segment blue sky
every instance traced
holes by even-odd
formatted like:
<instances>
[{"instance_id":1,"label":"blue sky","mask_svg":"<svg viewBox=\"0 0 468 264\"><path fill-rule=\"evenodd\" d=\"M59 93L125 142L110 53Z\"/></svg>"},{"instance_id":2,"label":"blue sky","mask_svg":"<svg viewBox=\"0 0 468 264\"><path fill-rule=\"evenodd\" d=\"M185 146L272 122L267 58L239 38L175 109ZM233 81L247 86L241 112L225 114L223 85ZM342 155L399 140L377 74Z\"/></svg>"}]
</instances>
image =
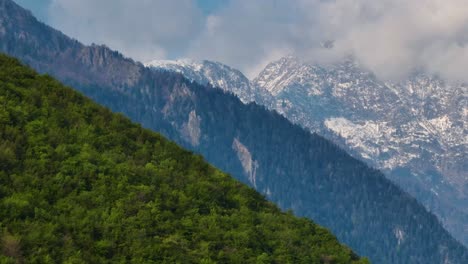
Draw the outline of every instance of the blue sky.
<instances>
[{"instance_id":1,"label":"blue sky","mask_svg":"<svg viewBox=\"0 0 468 264\"><path fill-rule=\"evenodd\" d=\"M32 11L35 16L40 20L46 22L48 21L48 8L52 0L13 0L17 3L23 7ZM217 11L224 6L226 6L230 0L196 0L199 7L206 16L212 13Z\"/></svg>"},{"instance_id":2,"label":"blue sky","mask_svg":"<svg viewBox=\"0 0 468 264\"><path fill-rule=\"evenodd\" d=\"M47 21L47 9L51 1L52 0L14 0L15 2L23 7L32 11L35 16L42 21Z\"/></svg>"},{"instance_id":3,"label":"blue sky","mask_svg":"<svg viewBox=\"0 0 468 264\"><path fill-rule=\"evenodd\" d=\"M217 11L221 8L228 5L229 0L197 0L198 6L202 9L205 14L209 14L213 13Z\"/></svg>"}]
</instances>

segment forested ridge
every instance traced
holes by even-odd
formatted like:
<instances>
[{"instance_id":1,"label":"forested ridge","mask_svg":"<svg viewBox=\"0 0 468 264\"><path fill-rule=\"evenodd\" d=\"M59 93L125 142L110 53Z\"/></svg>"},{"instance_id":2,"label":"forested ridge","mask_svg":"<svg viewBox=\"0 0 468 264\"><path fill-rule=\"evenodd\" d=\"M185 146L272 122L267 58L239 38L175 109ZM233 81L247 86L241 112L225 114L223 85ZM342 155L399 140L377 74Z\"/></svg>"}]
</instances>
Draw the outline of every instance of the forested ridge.
<instances>
[{"instance_id":1,"label":"forested ridge","mask_svg":"<svg viewBox=\"0 0 468 264\"><path fill-rule=\"evenodd\" d=\"M159 135L132 123L125 117L111 112L51 78L37 74L14 59L0 55L0 263L214 263L218 262L241 263L367 263L341 244L325 229L306 219L294 217L291 213L284 213L252 189L240 183L206 163L202 157L186 151Z\"/></svg>"}]
</instances>

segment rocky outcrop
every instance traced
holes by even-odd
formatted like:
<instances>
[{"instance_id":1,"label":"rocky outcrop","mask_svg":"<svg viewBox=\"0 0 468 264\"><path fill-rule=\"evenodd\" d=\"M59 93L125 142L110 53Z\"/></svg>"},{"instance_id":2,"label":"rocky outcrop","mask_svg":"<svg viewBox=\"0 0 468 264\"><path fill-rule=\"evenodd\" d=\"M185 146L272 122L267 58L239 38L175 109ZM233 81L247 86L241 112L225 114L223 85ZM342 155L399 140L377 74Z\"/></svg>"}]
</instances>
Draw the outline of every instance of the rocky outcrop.
<instances>
[{"instance_id":1,"label":"rocky outcrop","mask_svg":"<svg viewBox=\"0 0 468 264\"><path fill-rule=\"evenodd\" d=\"M257 187L256 180L256 173L258 166L258 162L253 159L252 155L247 147L238 140L238 138L235 138L232 145L233 149L235 150L244 170L244 171L247 176L250 183L255 187Z\"/></svg>"}]
</instances>

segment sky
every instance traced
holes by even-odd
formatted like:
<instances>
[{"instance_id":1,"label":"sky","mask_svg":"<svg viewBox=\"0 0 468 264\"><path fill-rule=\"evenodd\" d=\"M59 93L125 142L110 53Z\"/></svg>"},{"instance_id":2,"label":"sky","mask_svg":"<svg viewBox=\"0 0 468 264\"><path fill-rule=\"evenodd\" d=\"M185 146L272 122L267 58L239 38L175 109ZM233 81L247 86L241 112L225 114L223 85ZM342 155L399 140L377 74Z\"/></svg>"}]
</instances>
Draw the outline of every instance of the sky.
<instances>
[{"instance_id":1,"label":"sky","mask_svg":"<svg viewBox=\"0 0 468 264\"><path fill-rule=\"evenodd\" d=\"M142 62L158 59L174 59L183 58L216 60L239 69L252 79L268 63L286 55L295 55L313 63L329 64L341 61L346 57L352 56L364 67L370 70L383 79L401 80L416 70L422 70L445 78L468 81L468 27L468 6L464 0L251 0L14 0L19 4L29 9L41 20L86 44L104 44ZM333 42L333 48L323 49L324 42Z\"/></svg>"},{"instance_id":2,"label":"sky","mask_svg":"<svg viewBox=\"0 0 468 264\"><path fill-rule=\"evenodd\" d=\"M36 17L40 20L44 22L46 22L47 18L47 14L48 8L52 0L14 0L16 3L27 9L31 10Z\"/></svg>"},{"instance_id":3,"label":"sky","mask_svg":"<svg viewBox=\"0 0 468 264\"><path fill-rule=\"evenodd\" d=\"M43 22L48 22L48 18L49 16L48 12L51 4L54 0L13 0L17 3L33 12L36 17ZM197 0L196 2L198 6L201 10L204 15L208 15L212 13L217 11L227 4L230 0ZM75 0L78 1L80 0Z\"/></svg>"}]
</instances>

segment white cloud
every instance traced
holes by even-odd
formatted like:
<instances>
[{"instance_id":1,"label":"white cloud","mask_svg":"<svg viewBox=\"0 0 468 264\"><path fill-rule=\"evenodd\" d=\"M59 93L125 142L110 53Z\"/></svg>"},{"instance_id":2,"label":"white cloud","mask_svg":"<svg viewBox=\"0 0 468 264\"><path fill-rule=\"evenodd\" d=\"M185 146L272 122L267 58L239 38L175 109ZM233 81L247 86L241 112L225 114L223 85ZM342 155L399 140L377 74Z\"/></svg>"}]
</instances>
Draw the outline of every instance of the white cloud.
<instances>
[{"instance_id":1,"label":"white cloud","mask_svg":"<svg viewBox=\"0 0 468 264\"><path fill-rule=\"evenodd\" d=\"M122 52L127 55L139 60L145 61L157 58L164 58L173 54L182 54L189 44L190 40L199 35L204 26L204 20L201 12L193 1L187 0L154 1L150 0L52 0L49 11L49 21L53 26L78 39L88 44L93 43L105 44Z\"/></svg>"},{"instance_id":2,"label":"white cloud","mask_svg":"<svg viewBox=\"0 0 468 264\"><path fill-rule=\"evenodd\" d=\"M276 59L275 55L284 55L280 53L288 53L290 48L289 39L293 37L293 19L291 19L295 7L288 1L260 1L237 0L229 2L229 5L207 19L206 28L190 48L188 56L198 58L206 58L220 61L241 69L248 74L258 70L258 64L264 64L265 59Z\"/></svg>"},{"instance_id":3,"label":"white cloud","mask_svg":"<svg viewBox=\"0 0 468 264\"><path fill-rule=\"evenodd\" d=\"M320 30L330 38L335 40L336 52L343 54L353 54L366 66L381 76L389 78L400 78L415 69L423 69L447 77L468 80L468 74L463 73L463 68L467 68L468 64L467 52L468 16L468 6L466 0L381 0L377 1L365 0L339 0L335 1L322 1L319 5L320 15Z\"/></svg>"},{"instance_id":4,"label":"white cloud","mask_svg":"<svg viewBox=\"0 0 468 264\"><path fill-rule=\"evenodd\" d=\"M268 0L232 0L223 8L207 17L203 16L195 1L187 0L156 1L144 0L54 0L51 9L51 21L54 26L83 41L104 43L140 60L147 60L174 56L212 59L237 67L252 77L268 62L289 53L296 53L301 57L312 61L331 62L352 54L365 66L383 78L401 78L418 68L449 78L468 81L468 74L464 73L468 66L468 5L466 0ZM330 50L320 48L321 43L328 40L334 40L334 48Z\"/></svg>"}]
</instances>

